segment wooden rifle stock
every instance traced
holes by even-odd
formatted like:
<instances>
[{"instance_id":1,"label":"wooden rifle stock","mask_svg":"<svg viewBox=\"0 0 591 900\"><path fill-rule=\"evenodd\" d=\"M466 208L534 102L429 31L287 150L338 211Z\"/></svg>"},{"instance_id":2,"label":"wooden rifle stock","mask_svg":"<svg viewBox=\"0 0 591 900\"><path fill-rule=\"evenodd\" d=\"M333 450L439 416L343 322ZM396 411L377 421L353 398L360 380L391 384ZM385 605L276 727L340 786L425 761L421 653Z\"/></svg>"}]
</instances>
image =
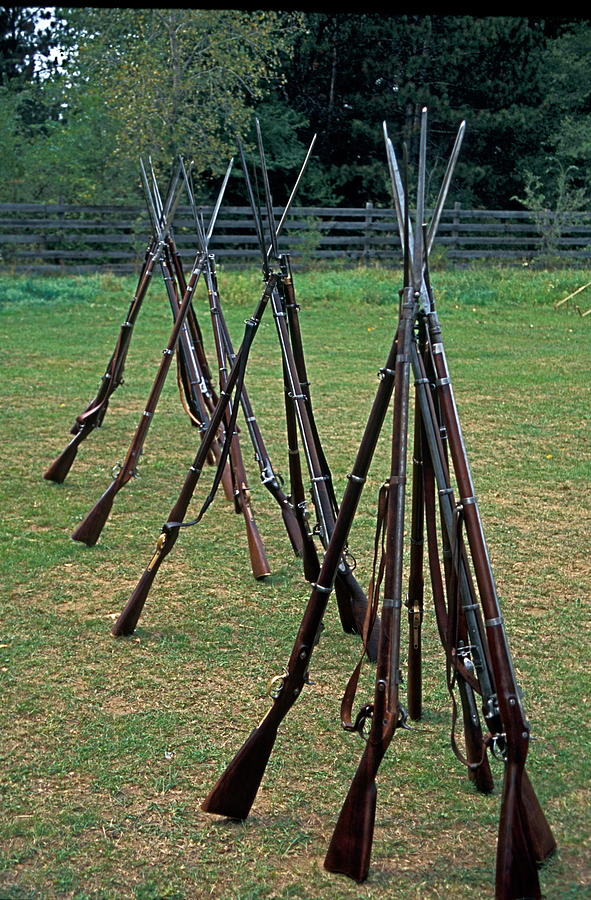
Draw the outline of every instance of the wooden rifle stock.
<instances>
[{"instance_id":1,"label":"wooden rifle stock","mask_svg":"<svg viewBox=\"0 0 591 900\"><path fill-rule=\"evenodd\" d=\"M167 376L180 333L190 304L192 295L204 264L204 256L202 253L195 264L167 344L165 349L145 408L127 453L125 461L117 476L85 519L72 535L72 539L83 542L91 546L96 543L111 511L115 494L136 474L138 463L152 418Z\"/></svg>"},{"instance_id":2,"label":"wooden rifle stock","mask_svg":"<svg viewBox=\"0 0 591 900\"><path fill-rule=\"evenodd\" d=\"M377 800L377 792L375 777L385 752L385 747L368 742L342 807L328 847L323 866L329 871L338 874L343 874L360 883L366 879L369 869L373 840Z\"/></svg>"},{"instance_id":3,"label":"wooden rifle stock","mask_svg":"<svg viewBox=\"0 0 591 900\"><path fill-rule=\"evenodd\" d=\"M280 724L308 681L307 674L311 656L320 632L325 611L349 532L373 456L393 389L393 372L397 343L395 339L392 345L357 454L344 494L333 532L325 552L318 579L314 585L284 674L273 680L278 688L272 692L274 704L260 724L252 733L218 780L202 805L203 811L242 819L246 818L254 801L268 762ZM240 798L239 804L234 801L235 796Z\"/></svg>"},{"instance_id":4,"label":"wooden rifle stock","mask_svg":"<svg viewBox=\"0 0 591 900\"><path fill-rule=\"evenodd\" d=\"M178 536L179 528L164 529L157 542L155 552L150 562L144 571L124 608L112 628L112 635L117 636L129 636L134 632L142 612L150 590L163 560L171 550Z\"/></svg>"},{"instance_id":5,"label":"wooden rifle stock","mask_svg":"<svg viewBox=\"0 0 591 900\"><path fill-rule=\"evenodd\" d=\"M103 494L92 508L83 521L74 531L71 536L73 540L84 543L88 546L94 546L97 542L111 512L114 502L115 496L119 489L117 480L113 480Z\"/></svg>"},{"instance_id":6,"label":"wooden rifle stock","mask_svg":"<svg viewBox=\"0 0 591 900\"><path fill-rule=\"evenodd\" d=\"M232 391L239 385L243 377L250 348L268 300L269 293L275 284L272 277L264 291L253 316L246 322L243 342L230 371L225 389L214 408L209 424L193 463L187 474L179 496L157 541L154 554L112 630L113 635L129 635L135 629L154 579L164 559L174 546L207 458L212 443L215 439L226 413ZM205 507L199 517L204 513Z\"/></svg>"},{"instance_id":7,"label":"wooden rifle stock","mask_svg":"<svg viewBox=\"0 0 591 900\"><path fill-rule=\"evenodd\" d=\"M80 429L44 473L44 478L59 484L63 483L75 459L80 445L87 435L83 429Z\"/></svg>"}]
</instances>

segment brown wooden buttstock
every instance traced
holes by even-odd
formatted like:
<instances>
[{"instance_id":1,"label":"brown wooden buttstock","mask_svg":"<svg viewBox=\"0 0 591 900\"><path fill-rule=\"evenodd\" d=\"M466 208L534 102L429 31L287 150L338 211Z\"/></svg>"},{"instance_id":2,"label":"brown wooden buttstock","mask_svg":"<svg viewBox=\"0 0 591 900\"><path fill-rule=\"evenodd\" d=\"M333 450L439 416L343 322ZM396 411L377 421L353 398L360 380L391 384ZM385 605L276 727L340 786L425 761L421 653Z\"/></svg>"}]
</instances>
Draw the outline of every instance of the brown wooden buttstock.
<instances>
[{"instance_id":1,"label":"brown wooden buttstock","mask_svg":"<svg viewBox=\"0 0 591 900\"><path fill-rule=\"evenodd\" d=\"M120 615L113 626L112 633L115 636L129 636L134 632L144 607L149 592L155 577L158 567L155 565L145 571Z\"/></svg>"},{"instance_id":2,"label":"brown wooden buttstock","mask_svg":"<svg viewBox=\"0 0 591 900\"><path fill-rule=\"evenodd\" d=\"M236 819L246 819L254 802L277 736L277 726L266 718L250 735L220 778L201 806L203 811Z\"/></svg>"},{"instance_id":3,"label":"brown wooden buttstock","mask_svg":"<svg viewBox=\"0 0 591 900\"><path fill-rule=\"evenodd\" d=\"M367 878L370 862L374 829L377 798L377 791L375 780L362 762L353 780L337 821L323 865L328 871L345 875L358 882L363 882Z\"/></svg>"},{"instance_id":4,"label":"brown wooden buttstock","mask_svg":"<svg viewBox=\"0 0 591 900\"><path fill-rule=\"evenodd\" d=\"M532 851L537 862L541 863L549 857L556 849L556 841L544 814L526 771L524 769L522 777L522 795L524 811L527 817L529 831L531 839Z\"/></svg>"},{"instance_id":5,"label":"brown wooden buttstock","mask_svg":"<svg viewBox=\"0 0 591 900\"><path fill-rule=\"evenodd\" d=\"M538 900L542 897L528 825L521 793L521 781L518 763L506 763L504 787L498 836L496 875L496 900Z\"/></svg>"},{"instance_id":6,"label":"brown wooden buttstock","mask_svg":"<svg viewBox=\"0 0 591 900\"><path fill-rule=\"evenodd\" d=\"M290 506L283 504L281 508L282 516L287 533L295 555L299 557L303 556L303 541L302 537L295 514Z\"/></svg>"},{"instance_id":7,"label":"brown wooden buttstock","mask_svg":"<svg viewBox=\"0 0 591 900\"><path fill-rule=\"evenodd\" d=\"M335 581L335 590L339 591L341 581L343 586L342 600L339 601L339 613L342 621L341 604L345 604L345 591L348 596L349 615L348 620L354 624L350 632L362 634L368 603L367 596L349 569L344 572L339 572ZM371 632L367 640L367 654L370 662L376 662L378 654L378 647L380 624L379 616L376 616ZM339 593L336 598L339 600Z\"/></svg>"},{"instance_id":8,"label":"brown wooden buttstock","mask_svg":"<svg viewBox=\"0 0 591 900\"><path fill-rule=\"evenodd\" d=\"M114 498L116 492L112 487L117 483L114 481L109 487L91 510L83 521L75 530L72 535L73 540L85 543L89 546L94 546L97 542L99 537L112 509Z\"/></svg>"},{"instance_id":9,"label":"brown wooden buttstock","mask_svg":"<svg viewBox=\"0 0 591 900\"><path fill-rule=\"evenodd\" d=\"M469 763L475 764L475 768L468 769L470 779L474 784L478 791L482 793L491 793L494 788L494 782L487 755L484 749L482 729L479 722L475 722L472 717L472 711L468 696L470 689L460 676L457 681L461 700L463 715L464 736L466 751L466 758Z\"/></svg>"},{"instance_id":10,"label":"brown wooden buttstock","mask_svg":"<svg viewBox=\"0 0 591 900\"><path fill-rule=\"evenodd\" d=\"M255 521L249 510L245 510L245 516L247 537L252 571L255 578L260 579L270 575L270 568L263 543Z\"/></svg>"},{"instance_id":11,"label":"brown wooden buttstock","mask_svg":"<svg viewBox=\"0 0 591 900\"><path fill-rule=\"evenodd\" d=\"M79 441L74 440L67 445L62 452L47 469L44 473L44 478L59 484L63 483L76 457L78 449Z\"/></svg>"}]
</instances>

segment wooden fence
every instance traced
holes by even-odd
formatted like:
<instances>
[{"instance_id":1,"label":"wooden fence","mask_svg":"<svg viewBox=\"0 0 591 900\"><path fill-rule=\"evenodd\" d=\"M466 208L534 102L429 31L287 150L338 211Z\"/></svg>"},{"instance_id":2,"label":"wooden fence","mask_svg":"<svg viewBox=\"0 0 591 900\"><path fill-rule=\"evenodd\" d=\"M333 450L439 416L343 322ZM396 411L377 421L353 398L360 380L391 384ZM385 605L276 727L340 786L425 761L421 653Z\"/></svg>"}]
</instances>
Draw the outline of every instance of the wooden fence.
<instances>
[{"instance_id":1,"label":"wooden fence","mask_svg":"<svg viewBox=\"0 0 591 900\"><path fill-rule=\"evenodd\" d=\"M18 204L0 204L0 270L21 273L79 273L103 270L124 273L137 271L151 234L146 214L140 207L130 207ZM433 253L459 264L476 259L523 262L545 255L557 256L574 265L591 259L591 213L572 213L560 220L551 215L543 227L529 211L470 210L456 205L443 212ZM374 261L397 266L401 260L400 245L394 212L368 204L362 208L336 208L294 207L287 218L279 247L302 265L317 260L339 259L353 264ZM246 207L222 207L211 245L219 261L229 266L260 259L250 208ZM179 206L174 221L175 238L184 259L189 266L198 249L190 210ZM206 221L210 210L204 209ZM283 210L277 208L277 219Z\"/></svg>"}]
</instances>

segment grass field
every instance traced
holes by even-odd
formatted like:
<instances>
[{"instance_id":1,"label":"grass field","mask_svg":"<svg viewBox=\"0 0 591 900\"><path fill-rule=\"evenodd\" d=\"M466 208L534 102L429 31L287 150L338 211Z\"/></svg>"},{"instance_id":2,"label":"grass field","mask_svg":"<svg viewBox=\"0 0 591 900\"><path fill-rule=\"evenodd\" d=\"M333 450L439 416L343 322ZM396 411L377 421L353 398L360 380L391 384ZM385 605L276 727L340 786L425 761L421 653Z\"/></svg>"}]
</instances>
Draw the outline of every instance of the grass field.
<instances>
[{"instance_id":1,"label":"grass field","mask_svg":"<svg viewBox=\"0 0 591 900\"><path fill-rule=\"evenodd\" d=\"M492 898L502 769L495 763L496 788L491 796L476 795L449 746L450 706L430 598L425 619L424 720L396 736L380 769L376 829L369 880L362 886L323 871L322 860L363 744L339 728L340 696L360 653L357 639L342 632L333 602L311 670L313 681L284 723L251 816L239 825L200 812L202 799L269 706L266 684L286 663L309 592L272 498L260 484L249 446L243 442L256 514L273 573L264 583L251 578L243 521L220 493L200 526L184 530L158 576L134 637L115 640L109 631L145 566L197 449L196 435L181 407L174 376L167 381L140 463L141 476L120 492L98 545L89 549L69 537L109 483L112 467L126 455L171 328L163 289L155 282L138 319L123 386L114 394L103 427L88 438L63 486L43 480L43 471L69 439L69 427L96 391L135 287L135 279L107 276L62 278L0 278L3 396L0 413L2 444L1 770L0 899L63 898L93 900L226 898L230 900L359 900L363 898ZM591 279L590 272L507 270L492 267L432 273L452 377L515 664L535 736L527 767L560 848L540 874L547 900L591 897L591 858L589 682L591 322L569 304L555 310L553 304ZM392 336L400 274L378 269L295 273L314 407L338 496L342 494ZM271 314L256 336L246 383L276 469L287 472L280 357ZM387 419L350 540L362 585L369 579L377 489L388 473L390 433ZM220 272L220 290L236 346L261 289L257 272ZM211 333L204 294L198 291L197 311L208 341ZM359 694L360 703L372 699L372 670L366 666ZM210 482L208 471L193 504L196 510Z\"/></svg>"}]
</instances>

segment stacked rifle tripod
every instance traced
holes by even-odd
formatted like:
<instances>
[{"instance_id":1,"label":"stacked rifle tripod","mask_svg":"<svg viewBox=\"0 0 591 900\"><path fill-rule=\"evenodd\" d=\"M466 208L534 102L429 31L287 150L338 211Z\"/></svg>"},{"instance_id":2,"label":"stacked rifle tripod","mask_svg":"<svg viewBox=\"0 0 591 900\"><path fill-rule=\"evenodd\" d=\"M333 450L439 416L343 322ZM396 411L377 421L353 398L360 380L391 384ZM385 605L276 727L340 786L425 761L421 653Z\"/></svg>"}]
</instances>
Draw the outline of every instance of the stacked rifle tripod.
<instances>
[{"instance_id":1,"label":"stacked rifle tripod","mask_svg":"<svg viewBox=\"0 0 591 900\"><path fill-rule=\"evenodd\" d=\"M178 499L162 529L151 558L114 629L116 635L133 632L160 565L177 540L181 527L199 522L219 486L235 432L236 412L243 397L248 355L266 307L272 307L283 363L291 495L279 504L293 525L293 548L303 556L305 576L313 585L287 665L270 683L271 706L203 801L203 811L235 819L247 819L261 784L282 722L310 682L310 661L320 637L329 597L335 591L344 630L361 633L365 654L376 663L374 697L354 711L362 659L346 685L341 707L342 728L363 737L364 749L335 826L325 859L325 868L361 882L368 877L376 815L378 770L397 730L407 728L407 718L421 719L421 636L427 567L455 722L461 715L465 745L460 749L452 726L452 747L479 791L488 793L494 788L488 754L503 760L504 774L496 863L496 900L541 899L537 868L553 851L556 845L525 768L531 734L516 679L448 369L441 330L427 263L463 137L461 125L429 224L425 224L427 113L422 114L414 229L411 224L406 151L401 173L393 146L384 126L385 145L404 260L404 282L399 294L398 322L366 425L340 504L336 500L313 418L299 332L289 260L279 252L277 238L294 194L276 227L259 130L259 148L265 189L268 239L242 154L243 167L263 262L264 289L236 354L226 348L223 378L196 455ZM389 410L392 409L391 470L379 493L373 574L366 597L347 566L347 543L374 453ZM188 506L216 441L220 445L214 484L196 519L186 522ZM298 437L306 458L323 554L320 561L306 515ZM213 310L215 289L204 226L196 215L201 250L188 283L197 271L205 271ZM404 606L408 620L406 707L401 696L402 629ZM186 293L177 309L170 347L174 350L188 302ZM404 585L405 522L410 517L408 584ZM413 427L411 466L407 463L410 423ZM159 229L167 218L165 203L156 219ZM411 382L414 386L414 417L411 405Z\"/></svg>"},{"instance_id":2,"label":"stacked rifle tripod","mask_svg":"<svg viewBox=\"0 0 591 900\"><path fill-rule=\"evenodd\" d=\"M256 797L282 721L309 682L310 661L378 439L392 402L391 471L381 490L378 503L376 549L366 617L362 631L364 642L378 630L374 699L353 713L361 662L348 681L340 709L343 729L361 734L366 746L342 807L325 857L325 868L361 882L368 878L377 802L376 779L380 764L396 731L421 714L421 625L423 613L423 563L424 533L438 629L445 652L447 682L456 716L455 688L459 694L466 750L451 744L480 792L489 793L493 788L488 752L504 761L504 780L498 838L495 895L498 900L521 900L542 897L536 867L553 852L556 844L525 769L531 733L516 680L461 430L428 270L428 256L464 132L460 129L429 228L425 227L426 109L422 117L415 228L413 236L409 212L406 159L402 178L392 144L384 128L389 167L405 262L397 328L328 545L285 670L271 681L272 706L225 770L203 803L203 811L237 819L247 818ZM404 543L411 372L415 391L409 574L406 605L408 617L408 710L403 707L400 691Z\"/></svg>"},{"instance_id":3,"label":"stacked rifle tripod","mask_svg":"<svg viewBox=\"0 0 591 900\"><path fill-rule=\"evenodd\" d=\"M222 310L213 255L208 248L233 162L229 166L207 230L195 203L189 172L181 158L163 201L152 169L151 181L142 163L142 175L154 233L133 300L97 395L78 418L71 432L75 435L45 473L47 480L64 481L82 441L101 425L113 390L120 384L133 328L156 263L160 264L173 316L173 327L145 407L123 463L119 465L110 484L71 537L92 547L98 540L111 511L117 494L137 473L137 466L175 351L177 355L179 385L184 406L194 424L199 427L201 443L175 503L158 538L155 551L112 632L126 636L134 631L157 572L176 542L181 529L200 523L222 483L237 512L244 514L252 571L257 579L270 573L265 551L254 516L240 444L236 415L242 409L262 481L278 504L293 551L302 558L304 574L309 581L314 581L320 568L317 539L323 549L330 539L338 509L330 471L314 419L290 261L288 255L279 255L278 239L309 161L314 139L279 222L275 223L261 131L257 121L257 132L271 245L266 247L261 214L241 144L240 156L262 257L264 289L252 316L246 322L242 343L235 353ZM284 375L285 412L291 493L288 498L271 462L245 386L248 356L262 317L269 305L275 322ZM339 566L335 586L343 630L360 634L368 600L355 578L344 551ZM179 200L179 186L187 189L200 248L188 279L184 275L172 230L172 219ZM215 391L192 301L201 274L206 282L219 374L219 393ZM213 483L195 519L187 520L188 509L206 464L215 464ZM307 470L316 524L311 528L303 474L302 452ZM280 262L278 271L272 271L269 262L271 255ZM374 640L369 638L369 655L375 660Z\"/></svg>"}]
</instances>

